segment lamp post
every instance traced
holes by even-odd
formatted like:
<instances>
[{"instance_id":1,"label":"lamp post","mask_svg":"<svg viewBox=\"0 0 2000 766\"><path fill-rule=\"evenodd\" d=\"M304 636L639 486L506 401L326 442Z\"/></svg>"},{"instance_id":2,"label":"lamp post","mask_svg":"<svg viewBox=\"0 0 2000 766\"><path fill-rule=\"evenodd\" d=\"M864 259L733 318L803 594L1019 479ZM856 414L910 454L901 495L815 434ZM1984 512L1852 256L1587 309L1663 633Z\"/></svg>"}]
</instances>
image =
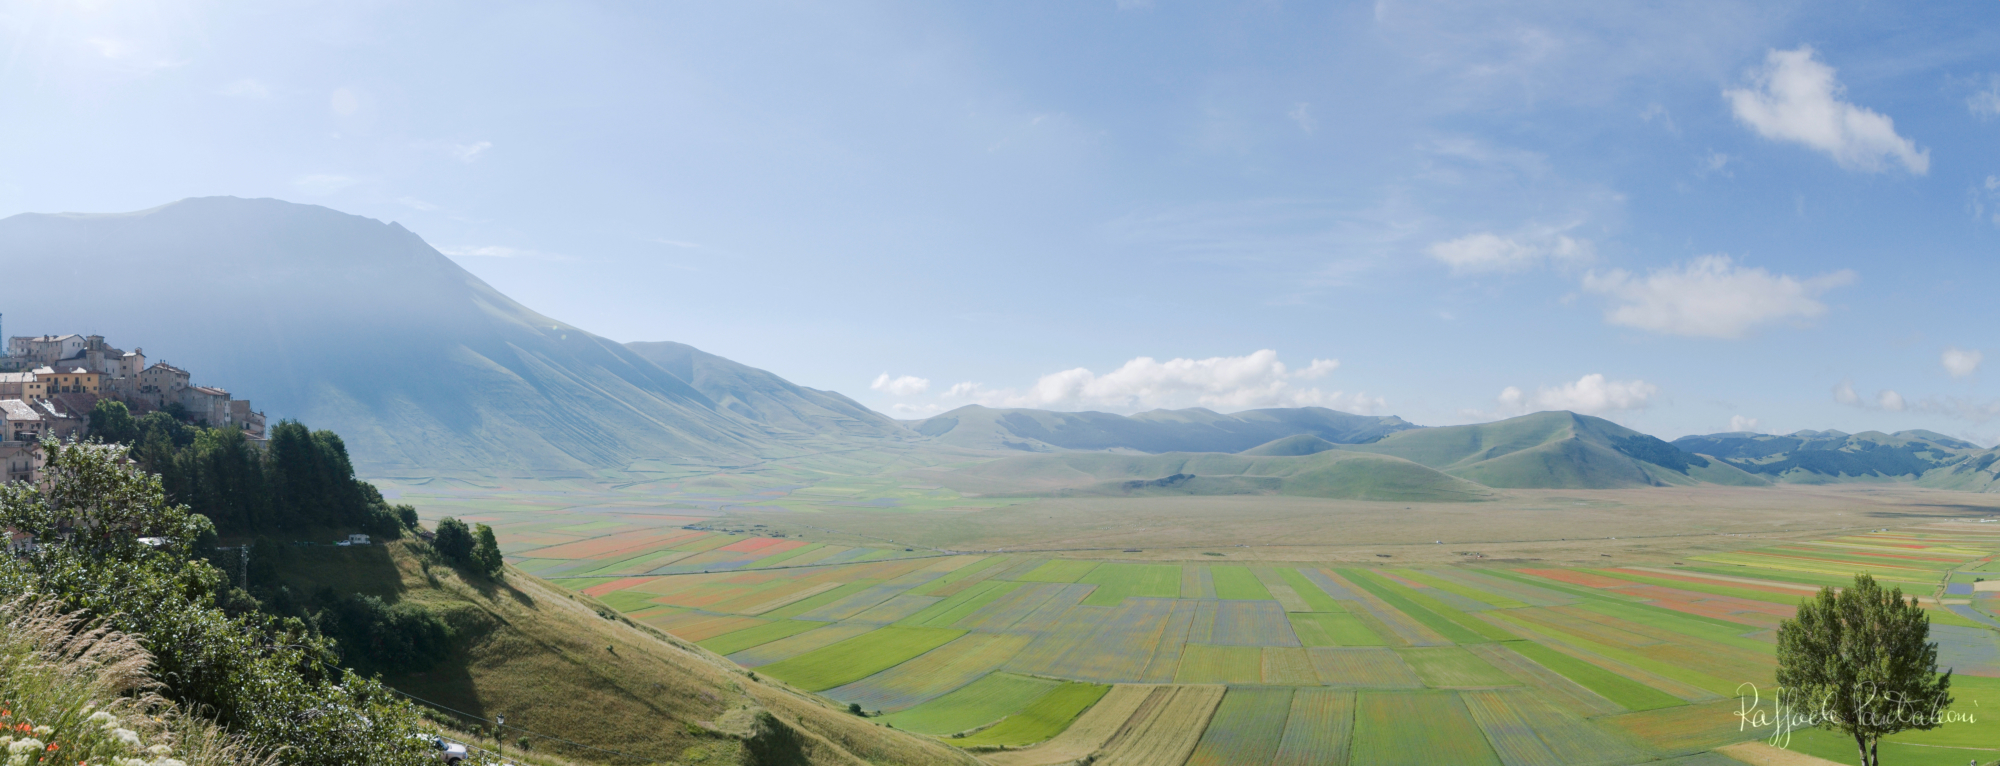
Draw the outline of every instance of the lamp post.
<instances>
[{"instance_id":1,"label":"lamp post","mask_svg":"<svg viewBox=\"0 0 2000 766\"><path fill-rule=\"evenodd\" d=\"M498 742L498 751L504 761L504 756L505 734L504 729L506 718L505 713L500 713L496 715L496 723L498 728L496 730L496 738Z\"/></svg>"}]
</instances>

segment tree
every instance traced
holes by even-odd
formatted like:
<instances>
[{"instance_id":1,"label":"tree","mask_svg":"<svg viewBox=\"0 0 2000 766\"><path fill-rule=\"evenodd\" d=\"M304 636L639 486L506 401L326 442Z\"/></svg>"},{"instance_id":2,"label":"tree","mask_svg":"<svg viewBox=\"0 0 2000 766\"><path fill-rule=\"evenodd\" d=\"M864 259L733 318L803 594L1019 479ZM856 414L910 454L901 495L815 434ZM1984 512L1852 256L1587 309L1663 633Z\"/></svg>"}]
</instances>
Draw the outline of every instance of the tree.
<instances>
[{"instance_id":1,"label":"tree","mask_svg":"<svg viewBox=\"0 0 2000 766\"><path fill-rule=\"evenodd\" d=\"M25 556L0 556L0 602L31 595L66 612L81 612L107 629L137 635L153 657L152 670L162 695L209 716L258 747L280 752L279 762L296 766L331 766L357 763L416 766L434 757L413 736L419 731L417 711L378 682L337 666L334 645L298 621L255 612L232 615L217 604L228 579L196 554L195 546L214 539L211 521L167 500L162 481L126 462L117 446L44 441L46 487L19 482L0 485L0 525L36 535L39 547ZM415 625L412 632L431 631L428 625Z\"/></svg>"},{"instance_id":2,"label":"tree","mask_svg":"<svg viewBox=\"0 0 2000 766\"><path fill-rule=\"evenodd\" d=\"M122 402L110 399L100 399L93 408L89 417L91 434L107 442L130 443L138 439L139 431L137 422L131 415L126 405Z\"/></svg>"},{"instance_id":3,"label":"tree","mask_svg":"<svg viewBox=\"0 0 2000 766\"><path fill-rule=\"evenodd\" d=\"M1940 714L1951 704L1949 671L1939 674L1937 664L1938 643L1928 642L1929 618L1914 599L1906 599L1898 588L1885 592L1868 574L1859 574L1853 586L1841 591L1823 587L1815 599L1802 603L1795 617L1781 622L1778 635L1776 679L1796 711L1816 717L1820 727L1845 733L1854 738L1863 766L1879 766L1876 749L1879 738L1906 730L1929 730L1941 724Z\"/></svg>"},{"instance_id":4,"label":"tree","mask_svg":"<svg viewBox=\"0 0 2000 766\"><path fill-rule=\"evenodd\" d=\"M495 534L490 526L480 523L477 527L477 542L471 554L470 561L473 568L490 577L496 577L501 573L504 563L504 559L498 547Z\"/></svg>"},{"instance_id":5,"label":"tree","mask_svg":"<svg viewBox=\"0 0 2000 766\"><path fill-rule=\"evenodd\" d=\"M475 542L470 530L463 522L451 517L445 517L439 521L432 545L448 562L458 565L467 563L475 546Z\"/></svg>"}]
</instances>

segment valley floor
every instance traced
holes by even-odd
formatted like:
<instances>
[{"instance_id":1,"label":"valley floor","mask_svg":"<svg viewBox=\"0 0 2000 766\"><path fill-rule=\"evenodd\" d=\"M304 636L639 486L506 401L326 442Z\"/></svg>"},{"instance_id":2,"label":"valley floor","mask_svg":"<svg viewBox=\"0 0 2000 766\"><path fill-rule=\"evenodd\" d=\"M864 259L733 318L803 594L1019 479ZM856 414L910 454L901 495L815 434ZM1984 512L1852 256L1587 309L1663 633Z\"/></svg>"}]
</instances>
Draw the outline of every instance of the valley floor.
<instances>
[{"instance_id":1,"label":"valley floor","mask_svg":"<svg viewBox=\"0 0 2000 766\"><path fill-rule=\"evenodd\" d=\"M1282 764L1300 763L1731 764L1766 750L1730 747L1775 734L1738 716L1752 700L1769 709L1775 627L1805 595L1863 572L1924 599L1961 710L2000 702L2000 606L1982 578L2000 566L2000 524L1978 523L2000 509L1994 496L1876 487L1519 492L1490 503L1433 505L1236 497L1008 501L875 481L845 493L840 486L649 487L643 494L595 487L400 487L428 516L453 515L495 525L514 564L763 675L869 712L871 722L937 738L1003 765L1058 764L1094 756L1097 763ZM1943 764L1999 756L2000 721L1974 721L1896 737L1882 746L1894 763ZM1794 753L1853 763L1847 744L1826 732L1795 732L1782 744Z\"/></svg>"}]
</instances>

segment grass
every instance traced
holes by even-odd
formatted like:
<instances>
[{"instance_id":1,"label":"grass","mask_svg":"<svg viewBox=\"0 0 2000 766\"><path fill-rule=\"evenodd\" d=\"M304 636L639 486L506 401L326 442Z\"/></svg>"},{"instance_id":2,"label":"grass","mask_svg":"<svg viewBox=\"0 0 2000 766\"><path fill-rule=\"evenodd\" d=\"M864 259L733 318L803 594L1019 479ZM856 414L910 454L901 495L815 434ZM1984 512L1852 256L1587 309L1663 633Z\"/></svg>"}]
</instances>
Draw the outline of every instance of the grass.
<instances>
[{"instance_id":1,"label":"grass","mask_svg":"<svg viewBox=\"0 0 2000 766\"><path fill-rule=\"evenodd\" d=\"M1104 563L1075 581L1079 583L1097 585L1096 589L1081 602L1085 605L1098 606L1116 606L1127 598L1175 598L1179 597L1182 574L1180 566L1118 563Z\"/></svg>"},{"instance_id":2,"label":"grass","mask_svg":"<svg viewBox=\"0 0 2000 766\"><path fill-rule=\"evenodd\" d=\"M839 601L879 584L873 580L864 580L844 584L839 587L767 612L760 616L772 619L786 619L800 615Z\"/></svg>"},{"instance_id":3,"label":"grass","mask_svg":"<svg viewBox=\"0 0 2000 766\"><path fill-rule=\"evenodd\" d=\"M1345 763L1352 729L1355 701L1352 691L1317 688L1303 688L1295 691L1283 734L1274 757L1270 762L1274 766L1310 766Z\"/></svg>"},{"instance_id":4,"label":"grass","mask_svg":"<svg viewBox=\"0 0 2000 766\"><path fill-rule=\"evenodd\" d=\"M1297 569L1287 567L1278 569L1279 574L1314 612L1325 613L1336 613L1349 611L1338 600L1333 598Z\"/></svg>"},{"instance_id":5,"label":"grass","mask_svg":"<svg viewBox=\"0 0 2000 766\"><path fill-rule=\"evenodd\" d=\"M718 654L727 655L824 626L825 623L795 620L781 620L746 628L698 642L700 646Z\"/></svg>"},{"instance_id":6,"label":"grass","mask_svg":"<svg viewBox=\"0 0 2000 766\"><path fill-rule=\"evenodd\" d=\"M1293 701L1293 690L1289 688L1237 687L1229 690L1217 708L1186 766L1229 766L1235 764L1270 764L1275 757L1285 732Z\"/></svg>"},{"instance_id":7,"label":"grass","mask_svg":"<svg viewBox=\"0 0 2000 766\"><path fill-rule=\"evenodd\" d=\"M1499 608L1521 608L1529 605L1504 595L1482 590L1417 570L1395 570L1396 574L1410 580L1422 583L1441 590L1452 593Z\"/></svg>"},{"instance_id":8,"label":"grass","mask_svg":"<svg viewBox=\"0 0 2000 766\"><path fill-rule=\"evenodd\" d=\"M912 595L927 595L934 591L980 573L1009 559L1007 556L989 556L980 560L949 572L911 591Z\"/></svg>"},{"instance_id":9,"label":"grass","mask_svg":"<svg viewBox=\"0 0 2000 766\"><path fill-rule=\"evenodd\" d=\"M1450 688L1514 686L1519 683L1504 672L1459 646L1404 649L1398 652L1404 661L1414 670L1427 686L1435 688Z\"/></svg>"},{"instance_id":10,"label":"grass","mask_svg":"<svg viewBox=\"0 0 2000 766\"><path fill-rule=\"evenodd\" d=\"M1460 766L1502 766L1486 738L1454 692L1383 692L1365 691L1358 694L1350 763L1374 766L1434 766L1439 763Z\"/></svg>"},{"instance_id":11,"label":"grass","mask_svg":"<svg viewBox=\"0 0 2000 766\"><path fill-rule=\"evenodd\" d=\"M1107 685L1076 682L1068 682L1048 692L1019 712L982 731L964 738L951 740L951 744L963 747L992 746L1019 746L1043 742L1061 733L1085 711L1097 703L1112 688Z\"/></svg>"},{"instance_id":12,"label":"grass","mask_svg":"<svg viewBox=\"0 0 2000 766\"><path fill-rule=\"evenodd\" d=\"M1226 600L1272 600L1273 598L1267 589L1248 567L1236 566L1213 566L1209 568L1217 597Z\"/></svg>"},{"instance_id":13,"label":"grass","mask_svg":"<svg viewBox=\"0 0 2000 766\"><path fill-rule=\"evenodd\" d=\"M963 635L965 631L915 627L889 626L762 667L761 672L808 691L822 691L856 681L923 654Z\"/></svg>"},{"instance_id":14,"label":"grass","mask_svg":"<svg viewBox=\"0 0 2000 766\"><path fill-rule=\"evenodd\" d=\"M1477 643L1493 640L1457 622L1419 605L1404 595L1407 589L1392 585L1363 570L1343 569L1338 572L1346 579L1369 592L1399 611L1455 643Z\"/></svg>"},{"instance_id":15,"label":"grass","mask_svg":"<svg viewBox=\"0 0 2000 766\"><path fill-rule=\"evenodd\" d=\"M942 696L884 718L883 722L899 729L938 736L964 732L992 723L1021 710L1061 685L1060 681L1003 673L991 673L974 682Z\"/></svg>"},{"instance_id":16,"label":"grass","mask_svg":"<svg viewBox=\"0 0 2000 766\"><path fill-rule=\"evenodd\" d=\"M1077 581L1099 566L1099 562L1061 559L1055 559L1047 562L1026 573L1012 579L1022 582L1071 583Z\"/></svg>"},{"instance_id":17,"label":"grass","mask_svg":"<svg viewBox=\"0 0 2000 766\"><path fill-rule=\"evenodd\" d=\"M1632 711L1643 711L1685 705L1683 700L1585 661L1538 643L1524 640L1505 643L1507 647L1552 671L1600 695L1613 703Z\"/></svg>"},{"instance_id":18,"label":"grass","mask_svg":"<svg viewBox=\"0 0 2000 766\"><path fill-rule=\"evenodd\" d=\"M1021 587L1021 583L1000 581L986 581L970 587L903 620L897 624L942 628L949 627Z\"/></svg>"},{"instance_id":19,"label":"grass","mask_svg":"<svg viewBox=\"0 0 2000 766\"><path fill-rule=\"evenodd\" d=\"M1184 647L1175 677L1175 683L1192 684L1255 684L1262 682L1262 648L1249 646L1215 646L1199 644L1189 644Z\"/></svg>"},{"instance_id":20,"label":"grass","mask_svg":"<svg viewBox=\"0 0 2000 766\"><path fill-rule=\"evenodd\" d=\"M1288 615L1296 635L1304 646L1383 646L1389 643L1355 615L1350 613L1294 613Z\"/></svg>"}]
</instances>

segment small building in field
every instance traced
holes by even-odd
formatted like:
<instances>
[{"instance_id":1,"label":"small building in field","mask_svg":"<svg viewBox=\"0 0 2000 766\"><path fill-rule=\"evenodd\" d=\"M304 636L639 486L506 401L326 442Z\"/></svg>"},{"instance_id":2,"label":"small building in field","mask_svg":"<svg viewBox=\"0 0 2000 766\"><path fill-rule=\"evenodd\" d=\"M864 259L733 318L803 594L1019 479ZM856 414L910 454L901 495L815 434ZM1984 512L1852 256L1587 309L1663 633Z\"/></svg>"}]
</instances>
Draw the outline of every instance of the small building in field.
<instances>
[{"instance_id":1,"label":"small building in field","mask_svg":"<svg viewBox=\"0 0 2000 766\"><path fill-rule=\"evenodd\" d=\"M354 533L349 536L345 544L352 545L371 545L370 536L366 534Z\"/></svg>"}]
</instances>

